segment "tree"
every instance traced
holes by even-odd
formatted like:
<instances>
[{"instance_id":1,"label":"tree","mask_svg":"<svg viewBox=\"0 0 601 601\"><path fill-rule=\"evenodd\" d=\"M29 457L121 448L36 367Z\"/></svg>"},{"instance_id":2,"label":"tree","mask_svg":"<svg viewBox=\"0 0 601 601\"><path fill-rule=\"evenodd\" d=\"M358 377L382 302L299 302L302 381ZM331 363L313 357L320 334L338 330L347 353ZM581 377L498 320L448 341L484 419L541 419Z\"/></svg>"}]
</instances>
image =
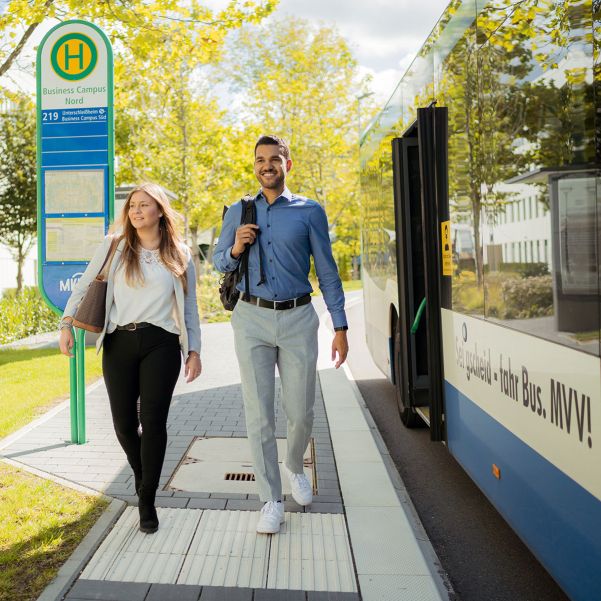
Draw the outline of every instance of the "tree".
<instances>
[{"instance_id":1,"label":"tree","mask_svg":"<svg viewBox=\"0 0 601 601\"><path fill-rule=\"evenodd\" d=\"M365 82L359 78L356 62L346 42L334 27L316 27L301 19L288 18L241 30L228 51L224 69L225 76L233 82L233 89L244 97L242 120L261 134L271 132L285 137L290 144L294 164L289 180L291 188L318 201L328 213L335 255L343 272L350 258L359 254L359 218L357 119L357 95L365 89ZM252 139L249 150L250 156L255 143Z\"/></svg>"},{"instance_id":2,"label":"tree","mask_svg":"<svg viewBox=\"0 0 601 601\"><path fill-rule=\"evenodd\" d=\"M257 18L272 11L277 1L265 0L261 2L231 0L223 10L214 12L196 0L183 3L176 0L117 0L110 2L95 0L84 3L79 0L10 0L4 12L0 17L0 32L4 38L0 47L0 77L7 73L22 52L32 34L44 20L77 18L92 21L104 29L114 43L118 42L124 47L134 48L141 45L150 47L164 42L171 32L186 30L197 46L210 52L219 45L227 31L250 19Z\"/></svg>"},{"instance_id":3,"label":"tree","mask_svg":"<svg viewBox=\"0 0 601 601\"><path fill-rule=\"evenodd\" d=\"M0 165L0 241L8 247L17 265L17 294L21 291L23 283L22 270L25 258L33 246L36 235L37 208L36 185L36 144L34 107L29 98L22 96L12 96L14 107L0 116L0 154L2 158Z\"/></svg>"}]
</instances>

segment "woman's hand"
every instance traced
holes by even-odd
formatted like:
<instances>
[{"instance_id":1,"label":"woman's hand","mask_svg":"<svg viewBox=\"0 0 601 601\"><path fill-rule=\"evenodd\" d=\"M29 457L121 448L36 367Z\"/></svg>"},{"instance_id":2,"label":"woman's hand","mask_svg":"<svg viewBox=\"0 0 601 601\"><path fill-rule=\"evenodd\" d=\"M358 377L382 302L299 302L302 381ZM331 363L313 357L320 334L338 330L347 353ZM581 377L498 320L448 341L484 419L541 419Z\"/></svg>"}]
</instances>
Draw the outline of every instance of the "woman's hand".
<instances>
[{"instance_id":1,"label":"woman's hand","mask_svg":"<svg viewBox=\"0 0 601 601\"><path fill-rule=\"evenodd\" d=\"M59 337L59 348L61 353L69 357L75 356L70 352L74 345L74 340L73 333L71 328L64 327L60 330Z\"/></svg>"},{"instance_id":2,"label":"woman's hand","mask_svg":"<svg viewBox=\"0 0 601 601\"><path fill-rule=\"evenodd\" d=\"M194 351L190 351L187 359L185 363L185 370L186 382L190 383L200 375L202 370L202 366L200 357L198 353Z\"/></svg>"}]
</instances>

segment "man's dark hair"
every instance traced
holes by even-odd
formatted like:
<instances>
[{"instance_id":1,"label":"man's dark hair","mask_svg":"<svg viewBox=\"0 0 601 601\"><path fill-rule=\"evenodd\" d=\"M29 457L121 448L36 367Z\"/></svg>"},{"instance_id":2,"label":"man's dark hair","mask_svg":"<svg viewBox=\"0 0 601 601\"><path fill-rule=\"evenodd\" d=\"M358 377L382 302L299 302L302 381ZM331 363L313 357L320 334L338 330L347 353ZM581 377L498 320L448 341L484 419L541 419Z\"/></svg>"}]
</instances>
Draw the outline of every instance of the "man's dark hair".
<instances>
[{"instance_id":1,"label":"man's dark hair","mask_svg":"<svg viewBox=\"0 0 601 601\"><path fill-rule=\"evenodd\" d=\"M277 136L273 135L262 135L258 140L255 145L254 152L256 156L256 150L259 145L277 145L279 148L281 153L286 159L290 159L290 151L289 146L286 140Z\"/></svg>"}]
</instances>

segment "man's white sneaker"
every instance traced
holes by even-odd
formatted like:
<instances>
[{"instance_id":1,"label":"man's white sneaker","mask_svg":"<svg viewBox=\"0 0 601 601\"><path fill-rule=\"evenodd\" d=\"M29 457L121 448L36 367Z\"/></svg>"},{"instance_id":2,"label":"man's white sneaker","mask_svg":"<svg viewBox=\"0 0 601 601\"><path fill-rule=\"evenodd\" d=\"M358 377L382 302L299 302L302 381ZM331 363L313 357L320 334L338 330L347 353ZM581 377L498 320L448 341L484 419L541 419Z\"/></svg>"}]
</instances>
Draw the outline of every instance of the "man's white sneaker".
<instances>
[{"instance_id":1,"label":"man's white sneaker","mask_svg":"<svg viewBox=\"0 0 601 601\"><path fill-rule=\"evenodd\" d=\"M286 466L285 466L289 479L293 498L299 505L304 506L311 504L313 496L312 487L307 477L304 473L294 473Z\"/></svg>"},{"instance_id":2,"label":"man's white sneaker","mask_svg":"<svg viewBox=\"0 0 601 601\"><path fill-rule=\"evenodd\" d=\"M281 523L284 523L284 503L277 501L268 501L260 511L260 514L256 529L257 533L273 534L279 532Z\"/></svg>"}]
</instances>

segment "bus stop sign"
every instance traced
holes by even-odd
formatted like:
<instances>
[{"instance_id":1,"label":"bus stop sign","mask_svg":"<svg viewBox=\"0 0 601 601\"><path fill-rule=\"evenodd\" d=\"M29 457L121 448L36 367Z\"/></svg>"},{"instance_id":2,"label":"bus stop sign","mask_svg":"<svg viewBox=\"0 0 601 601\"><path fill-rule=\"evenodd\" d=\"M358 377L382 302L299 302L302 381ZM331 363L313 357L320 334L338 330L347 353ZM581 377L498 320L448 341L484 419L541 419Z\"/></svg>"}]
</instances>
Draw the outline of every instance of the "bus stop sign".
<instances>
[{"instance_id":1,"label":"bus stop sign","mask_svg":"<svg viewBox=\"0 0 601 601\"><path fill-rule=\"evenodd\" d=\"M94 25L83 21L71 20L58 25L48 32L37 50L37 147L38 205L38 281L40 290L47 303L56 313L62 313L74 285L78 281L113 219L114 188L113 61L111 45L102 31Z\"/></svg>"}]
</instances>

